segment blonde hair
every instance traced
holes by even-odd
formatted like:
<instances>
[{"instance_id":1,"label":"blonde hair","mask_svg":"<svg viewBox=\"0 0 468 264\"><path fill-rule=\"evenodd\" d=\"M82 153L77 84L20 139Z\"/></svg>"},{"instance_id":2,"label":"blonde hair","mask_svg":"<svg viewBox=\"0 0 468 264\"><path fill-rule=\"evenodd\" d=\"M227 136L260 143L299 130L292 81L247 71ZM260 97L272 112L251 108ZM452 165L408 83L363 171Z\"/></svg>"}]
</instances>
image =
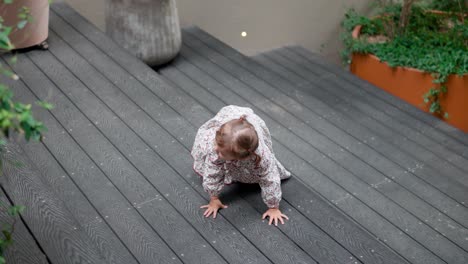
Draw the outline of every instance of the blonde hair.
<instances>
[{"instance_id":1,"label":"blonde hair","mask_svg":"<svg viewBox=\"0 0 468 264\"><path fill-rule=\"evenodd\" d=\"M232 120L225 123L220 128L216 133L215 140L219 147L229 146L230 150L234 157L238 159L242 159L247 157L252 154L255 155L255 161L257 166L261 159L261 157L254 152L258 147L259 143L259 139L256 131L253 125L246 120L246 116L244 115L237 119Z\"/></svg>"}]
</instances>

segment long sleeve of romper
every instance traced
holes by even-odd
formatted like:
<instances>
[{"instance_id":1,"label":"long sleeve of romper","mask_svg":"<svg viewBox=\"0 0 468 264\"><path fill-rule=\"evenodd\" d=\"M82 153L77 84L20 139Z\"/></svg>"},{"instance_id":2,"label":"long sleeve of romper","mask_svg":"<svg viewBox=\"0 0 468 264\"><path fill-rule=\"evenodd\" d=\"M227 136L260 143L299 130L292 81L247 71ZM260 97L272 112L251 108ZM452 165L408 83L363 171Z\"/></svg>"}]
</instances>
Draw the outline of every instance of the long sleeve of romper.
<instances>
[{"instance_id":1,"label":"long sleeve of romper","mask_svg":"<svg viewBox=\"0 0 468 264\"><path fill-rule=\"evenodd\" d=\"M281 200L282 196L281 185L281 181L278 170L275 164L271 164L271 160L265 160L264 162L260 161L260 166L262 167L263 175L260 180L259 183L261 190L262 199L268 208L279 208L279 204Z\"/></svg>"},{"instance_id":2,"label":"long sleeve of romper","mask_svg":"<svg viewBox=\"0 0 468 264\"><path fill-rule=\"evenodd\" d=\"M210 120L203 125L198 131L192 149L191 154L194 159L194 169L203 179L202 185L205 191L209 193L210 196L218 196L224 185L224 174L220 167L213 163L217 158L213 150L214 135L216 130L216 120Z\"/></svg>"},{"instance_id":3,"label":"long sleeve of romper","mask_svg":"<svg viewBox=\"0 0 468 264\"><path fill-rule=\"evenodd\" d=\"M222 170L217 166L210 161L210 155L208 155L206 159L206 164L204 173L203 177L203 181L202 185L205 191L209 193L210 196L219 196L219 195L221 191L224 186L224 175Z\"/></svg>"}]
</instances>

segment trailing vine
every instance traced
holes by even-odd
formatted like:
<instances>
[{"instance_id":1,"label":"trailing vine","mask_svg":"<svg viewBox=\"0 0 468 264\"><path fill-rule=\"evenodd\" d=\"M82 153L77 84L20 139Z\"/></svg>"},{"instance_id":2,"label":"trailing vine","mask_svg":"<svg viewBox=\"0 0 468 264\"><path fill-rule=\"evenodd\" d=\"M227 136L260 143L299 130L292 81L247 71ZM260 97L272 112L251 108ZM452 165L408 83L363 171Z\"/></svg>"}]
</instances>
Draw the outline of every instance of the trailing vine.
<instances>
[{"instance_id":1,"label":"trailing vine","mask_svg":"<svg viewBox=\"0 0 468 264\"><path fill-rule=\"evenodd\" d=\"M468 73L468 20L461 14L467 14L453 11L460 10L465 13L467 8L455 8L461 6L458 0L433 1L428 5L412 5L411 12L402 9L402 4L387 3L382 6L376 17L372 19L358 14L352 9L347 12L342 24L344 31L341 36L345 47L341 54L344 62L348 64L351 62L351 54L354 52L366 54L373 54L393 68L398 66L415 68L430 73L433 77L433 85L423 97L424 102L429 104L429 112L448 117L448 113L444 112L440 104L440 100L447 92L447 81L449 76L453 74L461 76ZM442 15L428 12L431 7L444 7L447 13ZM356 39L352 37L351 33L358 24L362 26L360 37ZM409 15L405 26L401 28L400 18L405 12Z\"/></svg>"},{"instance_id":2,"label":"trailing vine","mask_svg":"<svg viewBox=\"0 0 468 264\"><path fill-rule=\"evenodd\" d=\"M33 139L37 141L42 139L42 135L46 130L44 124L33 117L31 104L25 104L14 100L12 91L4 82L5 78L14 81L19 81L19 76L14 73L7 67L0 63L0 161L0 175L2 172L3 166L5 162L10 162L17 166L22 166L18 162L6 159L7 145L12 133L16 133L20 135L28 141ZM11 51L15 48L9 37L11 33L21 30L29 23L33 22L30 10L26 7L22 7L17 11L19 20L17 24L13 25L6 25L2 17L5 14L0 14L0 55ZM13 242L13 235L19 215L25 210L25 206L17 205L9 206L1 203L0 210L7 210L8 215L12 217L11 223L2 223L0 237L0 264L6 263L4 256L5 251ZM7 5L12 4L14 0L1 0L6 8L2 11L9 12L13 12ZM45 102L37 102L38 105L46 109L51 109L52 105ZM16 64L17 56L12 56L8 63Z\"/></svg>"}]
</instances>

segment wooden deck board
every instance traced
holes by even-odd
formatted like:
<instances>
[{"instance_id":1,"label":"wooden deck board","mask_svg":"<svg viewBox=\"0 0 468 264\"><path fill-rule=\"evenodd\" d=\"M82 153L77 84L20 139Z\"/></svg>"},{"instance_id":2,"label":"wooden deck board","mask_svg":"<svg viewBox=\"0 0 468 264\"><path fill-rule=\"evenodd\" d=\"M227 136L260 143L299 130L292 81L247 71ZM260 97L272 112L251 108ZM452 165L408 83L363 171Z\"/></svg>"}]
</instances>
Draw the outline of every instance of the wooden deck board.
<instances>
[{"instance_id":1,"label":"wooden deck board","mask_svg":"<svg viewBox=\"0 0 468 264\"><path fill-rule=\"evenodd\" d=\"M331 200L346 196L346 191L336 191L337 186L326 178L324 179L319 171L317 174L309 175L315 171L305 163L297 162L301 166L291 166L291 164L296 162L295 154L288 153L282 145L275 141L275 148L279 157L285 157L281 161L294 172L298 175L303 175L305 179L314 183L310 185L318 185L322 182L320 191L323 193L329 190L335 190L328 193L328 197L332 195L330 199ZM230 91L221 85L217 84L218 89L217 93L219 97L223 97L236 98L232 91ZM256 110L255 106L245 102L238 98L237 101L228 101L228 103L235 103L253 107ZM270 127L276 128L277 126L274 121L264 116L265 121L271 126ZM206 87L210 87L211 90L216 91L214 86L207 83L203 83L202 86ZM315 156L318 159L322 158L322 155L318 154L308 155L313 160ZM205 70L209 68L214 68L205 64L199 67ZM219 76L222 74L218 72L212 72L211 76ZM184 58L187 50L183 50L181 54ZM272 129L273 137L275 137L275 131ZM199 57L190 54L191 58ZM341 174L334 170L333 174ZM332 171L336 166L331 166ZM359 211L356 207L353 211ZM201 76L198 73L195 77ZM301 162L301 157L297 159ZM295 144L292 148L296 148ZM174 64L178 65L176 61Z\"/></svg>"},{"instance_id":2,"label":"wooden deck board","mask_svg":"<svg viewBox=\"0 0 468 264\"><path fill-rule=\"evenodd\" d=\"M6 154L6 159L21 163L23 166L15 166L7 162L3 168L4 175L1 179L2 187L15 205L22 205L27 208L22 215L25 224L31 232L49 259L54 263L76 263L80 262L97 263L102 263L104 259L100 252L93 246L90 240L80 226L80 224L67 209L63 201L59 199L51 189L43 183L37 171L18 146L11 144L8 149L10 152ZM21 260L21 257L16 257L9 260Z\"/></svg>"},{"instance_id":3,"label":"wooden deck board","mask_svg":"<svg viewBox=\"0 0 468 264\"><path fill-rule=\"evenodd\" d=\"M383 103L385 111L396 118L400 116L404 120L411 121L406 123L407 125L412 126L422 133L426 133L434 136L436 140L447 140L451 142L456 149L463 149L464 146L468 146L468 134L446 123L431 115L420 110L400 99L387 93L380 89L375 89L375 87L369 83L350 73L345 71L338 66L327 62L322 56L315 54L302 47L297 47L297 52L316 65L320 65L320 68L327 73L337 73L350 84L359 86L367 93L376 98L380 98L379 102ZM461 150L466 154L466 151Z\"/></svg>"},{"instance_id":4,"label":"wooden deck board","mask_svg":"<svg viewBox=\"0 0 468 264\"><path fill-rule=\"evenodd\" d=\"M432 189L423 182L417 180L417 178L411 180L410 174L403 174L392 180L402 182L400 188L407 188L408 186L421 196L420 200L416 199L398 190L398 186L385 184L379 185L378 188L382 193L386 193L394 200L413 213L421 218L434 229L439 231L454 241L466 250L467 244L465 239L466 229L466 208L437 191ZM421 203L421 198L440 208L438 211L426 204ZM350 129L355 125L349 122L344 128ZM453 190L458 185L452 185L446 190ZM266 65L270 65L272 61L262 60ZM347 118L337 117L341 123ZM450 225L442 224L442 219L445 219L443 223L451 223ZM335 103L332 109L338 109ZM458 227L452 229L454 223ZM365 133L365 131L360 131L360 133ZM466 191L462 194L466 196ZM448 207L452 209L447 211ZM327 117L330 119L331 114ZM315 97L320 98L320 96Z\"/></svg>"},{"instance_id":5,"label":"wooden deck board","mask_svg":"<svg viewBox=\"0 0 468 264\"><path fill-rule=\"evenodd\" d=\"M453 175L463 182L467 180L468 168L468 160L460 156L453 153L449 150L441 146L438 141L430 145L424 144L424 142L417 137L408 138L405 134L392 126L393 123L386 123L384 119L380 122L386 126L388 131L391 131L394 137L399 137L404 139L410 143L417 143L412 146L413 151L418 153L418 157L425 162L447 175ZM281 56L288 61L287 64L294 63L299 67L302 74L306 79L321 83L328 83L329 85L327 91L331 90L335 91L337 87L336 84L331 86L333 78L318 78L313 74L319 74L311 70L318 67L312 67L309 65L306 67L302 66L301 63L306 63L305 59L297 54L290 51L293 49L282 48L275 55L276 57ZM373 123L378 124L380 119L372 119ZM343 93L340 91L334 93L335 97L339 97L338 95ZM354 98L361 101L361 97L354 97L350 96L350 98ZM385 136L391 140L392 136ZM435 148L431 147L434 145L438 146ZM308 86L302 86L305 88ZM367 116L365 113L363 116Z\"/></svg>"},{"instance_id":6,"label":"wooden deck board","mask_svg":"<svg viewBox=\"0 0 468 264\"><path fill-rule=\"evenodd\" d=\"M197 98L201 100L206 100L208 104L206 106L211 108L214 115L217 110L217 105L221 100L217 101L204 90L196 80L190 79L181 72L176 69L171 67L160 70L164 76L173 81L174 85L194 95L198 94ZM366 247L365 245L355 247L356 251L351 255L341 250L339 245L335 245L336 248L334 253L329 253L325 256L320 254L316 255L320 263L328 263L337 259L346 260L354 256L363 254L362 249ZM360 238L367 235L358 232L362 231L358 228L353 228L352 224L347 226L345 235L338 233L335 240L346 241L348 246L355 245L360 245L362 241L369 242ZM316 201L313 205L306 204L305 206L297 208L297 210L318 211L316 207L323 203L323 198L318 197L316 194L310 193L310 189L305 188L300 194L301 198ZM319 232L316 227L304 221L304 225L295 226L298 225L295 223L292 229L286 226L281 228L290 236L294 236L295 229L299 229L306 234L311 232ZM330 208L326 211L327 206L323 205L320 210L323 214L327 215L326 219L333 219L332 222L341 222L345 226L349 220L340 219L342 215L334 209ZM296 179L292 179L283 184L283 200L289 205L289 194L295 190L287 191L289 185L297 186ZM311 246L310 242L302 241L296 237L296 241L303 249ZM328 244L331 243L330 239L324 236L316 238L322 243ZM265 209L264 205L258 199L261 197L257 197L257 207L260 212ZM327 223L321 222L322 227L326 229L330 232L329 227ZM297 200L293 200L292 207L296 207L295 205ZM296 213L295 209L291 209L292 213ZM209 84L204 83L205 87L209 87ZM314 221L318 221L316 217L313 217ZM204 75L196 73L199 77ZM248 199L253 201L253 197ZM369 243L368 248L373 243ZM185 63L182 67L187 66ZM287 214L291 212L285 211ZM349 235L353 232L353 236ZM333 257L330 255L336 255Z\"/></svg>"},{"instance_id":7,"label":"wooden deck board","mask_svg":"<svg viewBox=\"0 0 468 264\"><path fill-rule=\"evenodd\" d=\"M194 177L191 167L191 159L188 152L189 150L189 146L185 146L185 150L180 148L183 147L178 141L178 138L168 135L167 138L161 138L161 133L157 133L159 138L155 138L155 133L141 125L147 123L141 119L135 118L130 119L128 111L126 113L121 107L122 103L116 102L116 94L114 93L113 97L106 96L109 98L102 100L109 102L113 101L111 106L119 116L125 115L123 119L131 124L145 140L152 142L150 146L153 146L154 143L158 144L158 149L164 149L160 153L181 175ZM267 256L270 258L277 254L276 257L279 259L286 260L283 258L289 258L295 261L301 261L305 256L298 252L294 253L296 250L294 245L289 243L284 238L282 248L275 248L275 253L272 252L271 256ZM243 231L240 226L237 228L244 232L255 242L253 231L257 233L271 234L269 240L274 240L281 239L282 235L274 231L263 225L249 225L250 233L245 226ZM191 130L194 136L196 131L196 127L190 127L190 123L185 120L186 124L184 127L178 129ZM238 205L230 207L230 211L235 212L236 208L239 210L244 210L248 212L248 206L244 205L246 208L242 209L242 203ZM235 221L236 225L240 225L244 219L239 218L234 212L231 216ZM149 113L153 118L160 119L165 117L155 117L160 114L154 111ZM265 239L265 245L258 246L264 250L271 242ZM197 181L196 187L201 194L203 192ZM135 100L141 106L141 95L140 98ZM145 113L138 111L140 116L144 116ZM135 95L128 93L128 96L135 98ZM140 67L148 67L140 63ZM274 248L265 250L268 252L273 250ZM103 96L96 90L99 97ZM149 120L148 115L143 120ZM116 107L120 107L121 109L117 111ZM249 213L247 216L254 216ZM224 250L229 250L225 246ZM131 117L136 117L136 114ZM260 217L261 213L257 215ZM90 85L94 87L96 85ZM191 179L193 186L193 180Z\"/></svg>"},{"instance_id":8,"label":"wooden deck board","mask_svg":"<svg viewBox=\"0 0 468 264\"><path fill-rule=\"evenodd\" d=\"M348 133L359 139L361 144L373 147L367 151L381 158L370 162L388 176L388 180L393 180L401 185L400 188L406 188L419 197L435 207L441 212L447 211L447 214L455 219L462 224L467 223L468 219L467 211L463 204L468 198L466 188L436 171L430 169L430 165L413 159L414 165L406 163L412 161L412 157L407 155L400 149L391 144L385 142L388 137L384 137L369 133L370 131L360 126L355 125L362 119L346 113L353 113L352 108L348 106L344 109L335 101L336 97L328 96L323 92L327 86L322 89L314 89L314 97L302 92L292 96L299 101L309 107L322 112L322 116ZM264 58L265 65L274 65L274 62ZM384 159L390 155L391 160L398 163L394 164ZM293 74L293 72L289 72L287 68L281 67L281 71ZM327 102L328 106L323 103L317 98ZM455 198L459 203L450 198L450 197ZM432 186L440 189L436 191ZM379 153L375 152L375 148Z\"/></svg>"},{"instance_id":9,"label":"wooden deck board","mask_svg":"<svg viewBox=\"0 0 468 264\"><path fill-rule=\"evenodd\" d=\"M229 79L236 78L243 83L230 88L251 103L259 102L257 104L267 115L271 116L294 133L300 134L302 138L309 137L307 142L311 147L316 148L340 166L336 168L346 174L353 173L345 178L336 178L336 174L324 173L329 177L334 177L351 193L367 193L361 199L370 207L400 228L402 233L406 234L448 261L465 261L467 253L456 244L439 235L438 231L426 225L418 223L425 219L418 219L411 213L398 206L380 193L377 188L371 189L372 183L365 184L366 179L362 177L365 172L369 177L376 177L375 173L370 173L366 172L370 165L361 162L353 156L346 155L347 151L343 149L336 149L333 142L328 142L326 138L316 134L306 132L313 130L302 125L300 121L292 122L296 117L289 114L283 110L287 102L281 101L281 97L277 96L275 90L262 83L239 64L235 69L235 63L230 61L220 53L216 52L216 46L222 45L210 43L209 46L194 38L188 34L184 34L185 44L189 43L192 53L197 53L206 58L198 59L206 61L198 64L200 68L210 73L212 77L225 85L230 85L235 82ZM293 136L282 140L290 145L296 140ZM393 185L393 181L374 181L374 186L379 183ZM427 236L433 237L440 242L436 243L427 240ZM301 112L288 107L287 111L296 111L294 115L299 116ZM224 69L224 71L216 70L216 66ZM393 191L405 191L395 187ZM269 118L264 118L270 126ZM305 158L311 154L305 154L301 157ZM273 135L276 126L272 125ZM296 144L293 149L300 149ZM361 179L356 182L350 179ZM274 101L277 105L276 109L273 105ZM309 115L302 117L303 121ZM195 55L182 55L193 57ZM318 164L317 161L310 164ZM461 244L464 240L458 240ZM350 139L348 144L353 143ZM231 73L233 77L227 75ZM264 97L269 97L270 101Z\"/></svg>"},{"instance_id":10,"label":"wooden deck board","mask_svg":"<svg viewBox=\"0 0 468 264\"><path fill-rule=\"evenodd\" d=\"M382 95L386 93L380 89L369 89L368 85L363 81L357 83L349 81L350 76L343 71L339 73L342 78L330 78L329 80L335 84L336 88L349 94L349 98L357 98L355 105L360 106L370 114L380 120L386 122L394 128L402 132L409 138L426 146L431 145L431 150L463 168L467 171L468 165L468 150L466 142L454 139L441 132L437 129L428 126L412 116L381 99L378 95ZM330 67L324 69L325 66L317 67L317 59L310 61L302 65L306 68L311 64L316 65L312 68L317 76L330 76ZM298 48L292 50L303 58L308 58L308 56L304 56L303 49ZM417 116L431 116L419 110L420 114ZM438 127L444 126L442 121L438 119ZM358 102L363 102L363 104L358 104Z\"/></svg>"},{"instance_id":11,"label":"wooden deck board","mask_svg":"<svg viewBox=\"0 0 468 264\"><path fill-rule=\"evenodd\" d=\"M13 237L13 242L4 252L4 257L8 263L40 264L44 264L48 263L47 257L38 246L33 236L26 227L20 217L13 218L8 212L9 207L12 205L3 190L0 190L0 222L4 225L9 224L13 224L16 218L16 222L14 226ZM10 176L2 174L2 177L10 177ZM12 155L8 155L11 157L17 159Z\"/></svg>"},{"instance_id":12,"label":"wooden deck board","mask_svg":"<svg viewBox=\"0 0 468 264\"><path fill-rule=\"evenodd\" d=\"M465 263L467 259L467 197L463 174L467 171L464 146L468 145L468 137L410 109L391 98L365 88L365 92L350 92L351 87L362 84L353 77L321 61L315 55L296 47L290 47L257 57L258 62L239 53L197 28L184 29L184 42L180 57L157 72L126 51L63 2L51 5L49 51L32 51L18 55L18 62L10 65L21 78L18 82L8 81L18 100L30 103L43 99L56 106L49 111L35 107L34 113L50 129L40 143L20 143L13 153L30 165L20 169L25 178L18 177L18 171L10 167L2 186L14 203L26 204L29 210L22 215L24 241L9 256L10 263L334 263ZM230 206L215 219L205 219L199 207L209 199L192 167L191 148L198 127L228 103L249 106L266 121L272 133L276 156L295 176L282 184L283 196L282 209L292 220L276 228L259 219L266 209L257 186L238 184L225 187L222 198ZM316 88L330 85L328 79L315 83L311 77L318 74L336 76L335 84L346 86L332 90L351 94L360 104L358 108L340 97L337 105L331 92ZM386 130L379 117L390 120L413 134L405 142ZM353 123L353 115L376 108L378 115ZM425 140L436 140L438 145L434 150L424 148ZM35 253L24 257L20 251L30 244ZM375 97L383 101L381 109L367 102ZM418 129L423 130L424 139L416 139ZM442 153L445 163L433 164ZM407 169L420 163L425 165L413 171Z\"/></svg>"},{"instance_id":13,"label":"wooden deck board","mask_svg":"<svg viewBox=\"0 0 468 264\"><path fill-rule=\"evenodd\" d=\"M57 107L49 113L40 109L36 111L38 118L43 121L49 130L45 138L44 143L93 204L104 217L105 221L110 225L140 262L147 263L156 260L161 263L182 263L178 258L151 227L133 203L138 204L154 197L153 193L148 194L147 189L137 190L133 189L131 198L125 197L125 190L119 190L116 186L121 182L125 182L127 189L132 189L135 185L131 178L123 177L116 177L121 173L108 174L105 170L117 164L126 164L119 161L117 156L103 149L99 152L102 156L100 160L89 154L89 147L84 140L89 140L93 146L101 147L106 141L97 141L100 133L83 116L76 113L73 103L67 100L67 96L56 89L52 80L57 81L61 78L66 82L68 87L79 88L74 86L74 82L68 78L70 73L57 60L47 60L51 55L44 52L33 54L34 52L24 56L19 56L18 62L14 67L29 87L29 91L24 87L16 87L22 101L31 102L47 99ZM50 65L39 65L45 70L56 77L51 80L35 67L32 60L39 62L39 56L41 63ZM152 212L150 207L145 211ZM28 71L34 73L25 75ZM36 58L29 60L29 56Z\"/></svg>"}]
</instances>

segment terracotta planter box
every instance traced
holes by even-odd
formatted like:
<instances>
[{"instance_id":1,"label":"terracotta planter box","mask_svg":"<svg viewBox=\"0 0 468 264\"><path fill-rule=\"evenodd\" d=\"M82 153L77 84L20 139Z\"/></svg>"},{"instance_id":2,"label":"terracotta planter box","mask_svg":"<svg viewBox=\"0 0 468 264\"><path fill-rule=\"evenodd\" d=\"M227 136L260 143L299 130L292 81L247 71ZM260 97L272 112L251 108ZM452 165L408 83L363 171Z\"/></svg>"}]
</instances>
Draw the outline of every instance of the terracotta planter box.
<instances>
[{"instance_id":1,"label":"terracotta planter box","mask_svg":"<svg viewBox=\"0 0 468 264\"><path fill-rule=\"evenodd\" d=\"M393 68L384 62L380 62L379 58L370 54L362 54L354 53L352 56L352 62L350 66L351 72L363 79L417 107L424 111L429 112L429 105L424 102L423 97L431 87L434 87L433 78L431 74L413 68L405 67L397 67ZM468 73L462 76L452 75L448 78L447 86L448 92L440 97L440 103L444 112L448 113L448 118L444 118L438 114L434 115L450 124L460 129L465 132L468 132ZM353 33L354 38L359 35L360 27L358 26Z\"/></svg>"},{"instance_id":2,"label":"terracotta planter box","mask_svg":"<svg viewBox=\"0 0 468 264\"><path fill-rule=\"evenodd\" d=\"M1 13L4 14L4 24L8 26L16 26L20 20L18 17L18 10L24 6L30 9L33 21L26 24L26 26L22 29L13 31L9 37L15 49L18 49L30 47L40 44L46 40L48 36L49 6L49 0L14 0L12 4L4 4L3 1L0 5Z\"/></svg>"}]
</instances>

